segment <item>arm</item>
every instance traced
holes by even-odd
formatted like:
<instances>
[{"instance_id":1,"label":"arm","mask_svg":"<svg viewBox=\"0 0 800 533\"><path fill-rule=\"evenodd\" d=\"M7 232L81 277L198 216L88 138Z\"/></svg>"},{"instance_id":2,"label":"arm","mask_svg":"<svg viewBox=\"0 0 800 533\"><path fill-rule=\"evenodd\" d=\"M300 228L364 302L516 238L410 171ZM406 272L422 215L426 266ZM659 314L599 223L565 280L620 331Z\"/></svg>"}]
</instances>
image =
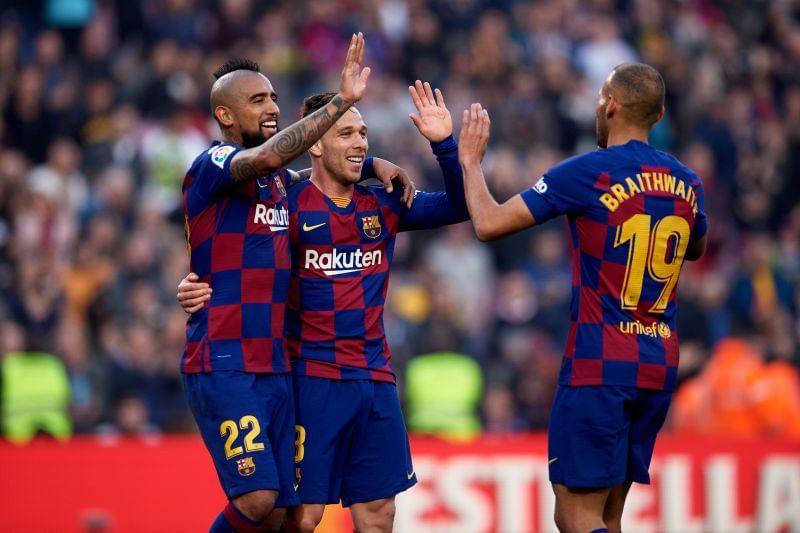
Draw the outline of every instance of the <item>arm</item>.
<instances>
[{"instance_id":1,"label":"arm","mask_svg":"<svg viewBox=\"0 0 800 533\"><path fill-rule=\"evenodd\" d=\"M464 194L462 173L458 160L458 146L452 136L452 119L439 89L432 91L430 83L417 80L414 86L409 86L409 92L418 115L410 114L410 118L419 131L430 143L444 177L445 193L423 193L418 196L418 204L402 214L401 231L413 229L429 228L466 221L469 217Z\"/></svg>"},{"instance_id":2,"label":"arm","mask_svg":"<svg viewBox=\"0 0 800 533\"><path fill-rule=\"evenodd\" d=\"M684 259L691 261L695 261L702 257L706 249L707 241L708 223L704 208L704 191L701 180L697 178L697 185L695 189L695 194L697 198L697 212L695 216L695 221L692 230L689 244Z\"/></svg>"},{"instance_id":3,"label":"arm","mask_svg":"<svg viewBox=\"0 0 800 533\"><path fill-rule=\"evenodd\" d=\"M689 261L695 261L701 258L704 254L706 249L707 241L707 235L705 235L701 238L696 240L691 240L687 248L684 258Z\"/></svg>"},{"instance_id":4,"label":"arm","mask_svg":"<svg viewBox=\"0 0 800 533\"><path fill-rule=\"evenodd\" d=\"M391 193L394 189L393 181L397 181L397 185L401 188L403 192L400 201L409 208L411 208L416 192L416 186L404 169L386 160L379 158L367 157L362 168L361 176L361 180L376 179L382 183L387 192Z\"/></svg>"},{"instance_id":5,"label":"arm","mask_svg":"<svg viewBox=\"0 0 800 533\"><path fill-rule=\"evenodd\" d=\"M302 154L319 139L342 114L362 97L370 71L370 68L361 68L364 52L364 36L360 33L352 37L344 66L339 93L325 106L272 137L260 146L236 153L230 165L231 176L236 181L242 181L269 174L284 166Z\"/></svg>"},{"instance_id":6,"label":"arm","mask_svg":"<svg viewBox=\"0 0 800 533\"><path fill-rule=\"evenodd\" d=\"M519 194L502 204L498 204L489 192L481 166L481 161L487 149L490 130L490 122L488 114L479 104L472 104L470 110L464 110L462 127L459 138L459 160L463 170L466 193L466 200L477 237L483 241L494 240L534 225L536 221Z\"/></svg>"}]
</instances>

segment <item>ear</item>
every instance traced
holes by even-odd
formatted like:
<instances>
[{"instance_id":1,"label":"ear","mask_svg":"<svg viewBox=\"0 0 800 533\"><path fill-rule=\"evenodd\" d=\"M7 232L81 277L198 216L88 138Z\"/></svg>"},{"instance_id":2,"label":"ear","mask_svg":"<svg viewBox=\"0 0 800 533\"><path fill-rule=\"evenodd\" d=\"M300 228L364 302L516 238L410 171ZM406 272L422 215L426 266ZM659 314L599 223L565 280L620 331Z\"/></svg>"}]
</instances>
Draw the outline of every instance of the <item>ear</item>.
<instances>
[{"instance_id":1,"label":"ear","mask_svg":"<svg viewBox=\"0 0 800 533\"><path fill-rule=\"evenodd\" d=\"M322 155L322 148L321 143L319 140L313 144L308 150L309 154L314 157L321 157Z\"/></svg>"},{"instance_id":2,"label":"ear","mask_svg":"<svg viewBox=\"0 0 800 533\"><path fill-rule=\"evenodd\" d=\"M665 106L662 105L660 109L659 113L655 121L655 123L659 122L663 117L665 113Z\"/></svg>"},{"instance_id":3,"label":"ear","mask_svg":"<svg viewBox=\"0 0 800 533\"><path fill-rule=\"evenodd\" d=\"M214 110L214 115L218 121L221 125L227 128L232 127L235 121L233 115L228 107L224 106L217 106Z\"/></svg>"},{"instance_id":4,"label":"ear","mask_svg":"<svg viewBox=\"0 0 800 533\"><path fill-rule=\"evenodd\" d=\"M618 107L617 101L613 95L609 94L607 98L607 101L605 109L605 113L606 119L612 118L616 111Z\"/></svg>"}]
</instances>

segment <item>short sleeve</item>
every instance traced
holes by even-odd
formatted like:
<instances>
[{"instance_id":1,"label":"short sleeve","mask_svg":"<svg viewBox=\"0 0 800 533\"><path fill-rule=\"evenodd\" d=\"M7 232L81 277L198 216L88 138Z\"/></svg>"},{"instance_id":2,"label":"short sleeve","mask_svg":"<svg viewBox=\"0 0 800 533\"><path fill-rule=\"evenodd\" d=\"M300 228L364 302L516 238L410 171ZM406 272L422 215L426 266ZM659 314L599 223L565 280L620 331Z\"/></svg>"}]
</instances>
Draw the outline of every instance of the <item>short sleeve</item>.
<instances>
[{"instance_id":1,"label":"short sleeve","mask_svg":"<svg viewBox=\"0 0 800 533\"><path fill-rule=\"evenodd\" d=\"M579 212L585 207L592 185L586 178L586 172L582 170L586 162L580 157L576 157L567 160L549 169L537 182L532 188L523 191L520 195L533 216L538 225L559 215Z\"/></svg>"},{"instance_id":2,"label":"short sleeve","mask_svg":"<svg viewBox=\"0 0 800 533\"><path fill-rule=\"evenodd\" d=\"M216 195L219 191L234 183L230 171L230 165L235 155L241 148L226 144L219 144L212 147L197 158L190 172L192 176L192 185L200 196L209 199Z\"/></svg>"},{"instance_id":3,"label":"short sleeve","mask_svg":"<svg viewBox=\"0 0 800 533\"><path fill-rule=\"evenodd\" d=\"M696 178L694 189L697 202L697 211L695 215L695 220L691 235L691 240L694 241L700 239L706 235L708 228L707 218L704 207L704 190L700 179Z\"/></svg>"}]
</instances>

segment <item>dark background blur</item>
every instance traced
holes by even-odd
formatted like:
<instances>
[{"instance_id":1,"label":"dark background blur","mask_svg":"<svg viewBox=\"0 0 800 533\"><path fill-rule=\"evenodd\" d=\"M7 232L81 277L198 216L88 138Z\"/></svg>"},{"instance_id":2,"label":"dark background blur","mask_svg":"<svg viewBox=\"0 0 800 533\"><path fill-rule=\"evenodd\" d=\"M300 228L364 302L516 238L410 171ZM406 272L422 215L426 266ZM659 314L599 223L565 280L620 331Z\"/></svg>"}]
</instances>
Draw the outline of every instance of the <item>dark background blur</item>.
<instances>
[{"instance_id":1,"label":"dark background blur","mask_svg":"<svg viewBox=\"0 0 800 533\"><path fill-rule=\"evenodd\" d=\"M175 299L176 286L188 270L179 188L188 165L219 133L209 114L208 97L213 71L232 55L256 59L278 92L284 127L297 119L301 98L319 90L336 90L349 34L363 30L373 74L360 109L369 127L370 152L405 166L422 190L440 189L441 178L434 157L407 117L412 108L406 87L418 78L441 88L459 129L461 109L479 100L493 116L492 142L483 166L496 198L503 200L534 184L547 167L572 154L594 148L594 108L602 79L619 63L644 60L662 71L667 85L667 114L653 131L651 143L678 156L702 177L711 229L706 257L684 268L679 287L682 385L669 424L675 431L799 435L800 247L800 2L751 1L572 0L528 2L509 0L317 0L117 0L3 1L0 14L0 354L41 351L55 355L66 367L71 391L70 410L75 432L153 433L195 430L182 395L178 369L186 319ZM406 362L420 354L450 350L476 360L483 371L478 415L486 433L545 428L568 325L571 266L563 219L488 245L475 240L470 224L398 236L385 323L402 386Z\"/></svg>"}]
</instances>

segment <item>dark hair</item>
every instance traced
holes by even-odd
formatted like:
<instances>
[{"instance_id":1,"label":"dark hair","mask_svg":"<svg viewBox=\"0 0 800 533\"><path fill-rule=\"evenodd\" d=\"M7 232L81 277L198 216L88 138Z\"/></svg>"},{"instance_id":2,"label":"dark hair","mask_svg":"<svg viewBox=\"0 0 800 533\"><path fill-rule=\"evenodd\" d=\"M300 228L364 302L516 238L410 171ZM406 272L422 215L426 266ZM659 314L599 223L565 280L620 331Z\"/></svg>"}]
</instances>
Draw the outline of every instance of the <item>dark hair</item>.
<instances>
[{"instance_id":1,"label":"dark hair","mask_svg":"<svg viewBox=\"0 0 800 533\"><path fill-rule=\"evenodd\" d=\"M320 109L326 105L332 100L336 93L332 92L328 92L324 93L319 93L306 97L303 102L302 113L302 117L305 117Z\"/></svg>"},{"instance_id":2,"label":"dark hair","mask_svg":"<svg viewBox=\"0 0 800 533\"><path fill-rule=\"evenodd\" d=\"M225 75L238 70L247 70L260 73L260 66L255 62L246 58L234 58L229 60L217 69L213 74L216 79L218 79Z\"/></svg>"},{"instance_id":3,"label":"dark hair","mask_svg":"<svg viewBox=\"0 0 800 533\"><path fill-rule=\"evenodd\" d=\"M626 114L631 121L646 127L650 127L657 121L665 100L665 86L663 78L656 69L648 65L640 63L625 63L614 68L614 74L609 85L613 89L617 89L620 102L626 109Z\"/></svg>"}]
</instances>

